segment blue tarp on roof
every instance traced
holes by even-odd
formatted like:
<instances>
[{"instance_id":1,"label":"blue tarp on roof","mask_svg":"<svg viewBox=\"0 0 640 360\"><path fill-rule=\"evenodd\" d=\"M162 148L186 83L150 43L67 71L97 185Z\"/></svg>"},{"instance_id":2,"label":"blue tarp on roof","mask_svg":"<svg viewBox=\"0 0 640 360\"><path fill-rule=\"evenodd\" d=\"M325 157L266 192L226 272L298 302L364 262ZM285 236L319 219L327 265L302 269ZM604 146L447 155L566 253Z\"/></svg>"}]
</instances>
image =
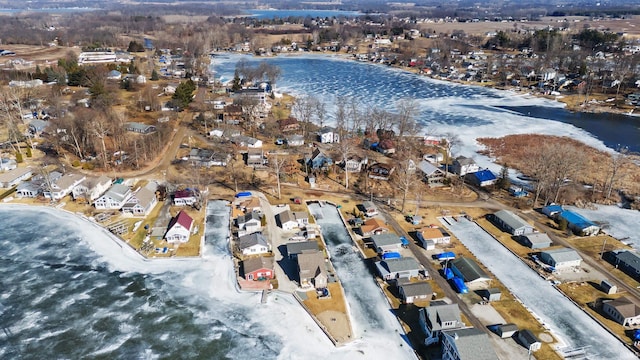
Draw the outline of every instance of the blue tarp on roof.
<instances>
[{"instance_id":1,"label":"blue tarp on roof","mask_svg":"<svg viewBox=\"0 0 640 360\"><path fill-rule=\"evenodd\" d=\"M402 237L401 235L400 240L403 246L408 246L410 244L408 240L403 236Z\"/></svg>"},{"instance_id":2,"label":"blue tarp on roof","mask_svg":"<svg viewBox=\"0 0 640 360\"><path fill-rule=\"evenodd\" d=\"M559 216L564 219L570 224L580 229L584 229L593 226L597 226L597 225L579 214L569 210L565 210L560 212Z\"/></svg>"},{"instance_id":3,"label":"blue tarp on roof","mask_svg":"<svg viewBox=\"0 0 640 360\"><path fill-rule=\"evenodd\" d=\"M249 191L245 192L240 192L235 195L235 197L239 198L240 197L244 197L251 196L251 192L247 192Z\"/></svg>"},{"instance_id":4,"label":"blue tarp on roof","mask_svg":"<svg viewBox=\"0 0 640 360\"><path fill-rule=\"evenodd\" d=\"M397 259L401 258L401 254L397 252L387 252L382 255L382 259L384 260L391 259Z\"/></svg>"}]
</instances>

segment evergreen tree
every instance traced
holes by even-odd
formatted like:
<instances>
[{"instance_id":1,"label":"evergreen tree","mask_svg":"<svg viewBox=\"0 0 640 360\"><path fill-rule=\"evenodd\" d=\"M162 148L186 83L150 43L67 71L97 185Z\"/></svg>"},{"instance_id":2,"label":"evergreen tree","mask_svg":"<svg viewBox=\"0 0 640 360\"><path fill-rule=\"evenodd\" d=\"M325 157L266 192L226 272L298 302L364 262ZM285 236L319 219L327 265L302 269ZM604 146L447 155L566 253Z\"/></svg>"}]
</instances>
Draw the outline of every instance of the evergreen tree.
<instances>
[{"instance_id":1,"label":"evergreen tree","mask_svg":"<svg viewBox=\"0 0 640 360\"><path fill-rule=\"evenodd\" d=\"M16 159L16 163L22 163L23 161L23 156L21 152L17 151L16 151L15 155Z\"/></svg>"},{"instance_id":2,"label":"evergreen tree","mask_svg":"<svg viewBox=\"0 0 640 360\"><path fill-rule=\"evenodd\" d=\"M233 79L231 91L237 91L241 89L241 82L239 74L239 71L236 69L234 73L234 77Z\"/></svg>"},{"instance_id":3,"label":"evergreen tree","mask_svg":"<svg viewBox=\"0 0 640 360\"><path fill-rule=\"evenodd\" d=\"M28 148L27 146L26 152L26 156L29 158L33 157L32 156L32 150L30 146Z\"/></svg>"},{"instance_id":4,"label":"evergreen tree","mask_svg":"<svg viewBox=\"0 0 640 360\"><path fill-rule=\"evenodd\" d=\"M191 79L180 83L177 88L172 98L173 105L181 108L185 108L191 103L193 91L195 91L196 87L195 83Z\"/></svg>"},{"instance_id":5,"label":"evergreen tree","mask_svg":"<svg viewBox=\"0 0 640 360\"><path fill-rule=\"evenodd\" d=\"M155 69L154 69L151 74L151 76L150 80L155 81L159 80L159 75Z\"/></svg>"}]
</instances>

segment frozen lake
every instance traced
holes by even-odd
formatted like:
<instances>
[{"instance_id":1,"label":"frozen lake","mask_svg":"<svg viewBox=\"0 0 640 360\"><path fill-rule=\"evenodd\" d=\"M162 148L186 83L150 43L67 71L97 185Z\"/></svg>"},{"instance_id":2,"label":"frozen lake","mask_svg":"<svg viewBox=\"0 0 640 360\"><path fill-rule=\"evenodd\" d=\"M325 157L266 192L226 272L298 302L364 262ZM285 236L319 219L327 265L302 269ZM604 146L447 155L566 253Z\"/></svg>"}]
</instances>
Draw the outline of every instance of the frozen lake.
<instances>
[{"instance_id":1,"label":"frozen lake","mask_svg":"<svg viewBox=\"0 0 640 360\"><path fill-rule=\"evenodd\" d=\"M457 222L452 220L448 223L441 221L498 279L552 330L553 334L570 348L588 347L589 359L615 359L619 360L636 359L635 355L616 339L546 281L516 257L496 240L474 223L460 216Z\"/></svg>"}]
</instances>

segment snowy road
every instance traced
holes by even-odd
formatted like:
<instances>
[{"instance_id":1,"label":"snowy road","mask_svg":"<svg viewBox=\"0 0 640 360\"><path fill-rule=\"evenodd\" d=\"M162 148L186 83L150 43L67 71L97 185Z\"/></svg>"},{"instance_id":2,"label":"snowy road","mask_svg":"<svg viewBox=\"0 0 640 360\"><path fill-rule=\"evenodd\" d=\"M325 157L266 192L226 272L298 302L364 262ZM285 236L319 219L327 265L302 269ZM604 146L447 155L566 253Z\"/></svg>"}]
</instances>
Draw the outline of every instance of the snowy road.
<instances>
[{"instance_id":1,"label":"snowy road","mask_svg":"<svg viewBox=\"0 0 640 360\"><path fill-rule=\"evenodd\" d=\"M457 221L442 222L499 280L551 329L555 336L565 343L568 348L588 347L588 354L590 359L636 359L636 356L614 337L566 298L558 291L522 262L491 236L474 223L461 216Z\"/></svg>"}]
</instances>

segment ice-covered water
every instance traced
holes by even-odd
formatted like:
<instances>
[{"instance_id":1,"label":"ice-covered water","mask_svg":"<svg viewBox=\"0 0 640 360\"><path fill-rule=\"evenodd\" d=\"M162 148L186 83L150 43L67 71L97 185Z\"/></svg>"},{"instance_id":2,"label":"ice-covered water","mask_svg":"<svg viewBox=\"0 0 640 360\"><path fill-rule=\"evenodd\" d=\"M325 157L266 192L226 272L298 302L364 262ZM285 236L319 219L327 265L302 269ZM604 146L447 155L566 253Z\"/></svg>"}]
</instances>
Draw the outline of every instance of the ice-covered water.
<instances>
[{"instance_id":1,"label":"ice-covered water","mask_svg":"<svg viewBox=\"0 0 640 360\"><path fill-rule=\"evenodd\" d=\"M461 217L459 221L442 222L498 279L552 330L555 335L570 348L588 347L589 359L615 359L619 360L636 359L635 355L628 350L615 338L555 289L551 285L518 259L503 246L474 223Z\"/></svg>"},{"instance_id":2,"label":"ice-covered water","mask_svg":"<svg viewBox=\"0 0 640 360\"><path fill-rule=\"evenodd\" d=\"M366 322L356 321L355 328L370 329L360 340L336 349L291 295L275 293L266 304L260 304L260 294L236 291L233 265L227 247L229 208L224 201L213 201L207 205L206 244L202 258L187 260L176 259L145 261L127 246L121 246L104 230L91 223L59 210L3 204L0 208L0 221L3 225L0 246L0 359L40 359L44 357L125 359L184 358L221 359L225 358L286 359L330 358L339 359L365 358L369 359L404 358L407 351L398 346L398 336L377 329Z\"/></svg>"},{"instance_id":3,"label":"ice-covered water","mask_svg":"<svg viewBox=\"0 0 640 360\"><path fill-rule=\"evenodd\" d=\"M566 136L578 139L597 148L604 149L608 146L614 148L620 144L628 147L633 151L640 152L640 130L636 119L628 117L598 114L573 114L563 109L564 105L558 102L511 92L434 80L394 68L376 64L358 62L335 56L309 55L281 56L270 58L256 58L244 55L227 55L213 58L212 67L217 77L227 82L232 78L236 64L241 58L255 64L260 61L267 61L280 67L283 73L276 86L280 91L300 95L308 95L322 99L329 105L334 104L336 96L345 96L358 99L362 104L362 109L377 107L393 110L398 100L413 99L417 101L420 111L418 119L428 133L440 135L450 132L458 135L464 143L454 152L469 156L477 156L482 166L493 167L488 160L474 154L480 148L475 139L479 137L497 137L509 134L534 133ZM328 122L331 122L332 107L328 105Z\"/></svg>"},{"instance_id":4,"label":"ice-covered water","mask_svg":"<svg viewBox=\"0 0 640 360\"><path fill-rule=\"evenodd\" d=\"M337 208L329 205L321 207L316 203L309 204L309 208L319 224L338 277L342 282L355 326L354 330L356 337L368 341L372 341L377 338L385 338L389 341L391 346L385 350L390 358L415 358L410 346L398 321L391 311L389 304L374 279L374 275L365 264L358 251L354 249L354 245L342 222ZM379 350L374 353L383 356Z\"/></svg>"}]
</instances>

